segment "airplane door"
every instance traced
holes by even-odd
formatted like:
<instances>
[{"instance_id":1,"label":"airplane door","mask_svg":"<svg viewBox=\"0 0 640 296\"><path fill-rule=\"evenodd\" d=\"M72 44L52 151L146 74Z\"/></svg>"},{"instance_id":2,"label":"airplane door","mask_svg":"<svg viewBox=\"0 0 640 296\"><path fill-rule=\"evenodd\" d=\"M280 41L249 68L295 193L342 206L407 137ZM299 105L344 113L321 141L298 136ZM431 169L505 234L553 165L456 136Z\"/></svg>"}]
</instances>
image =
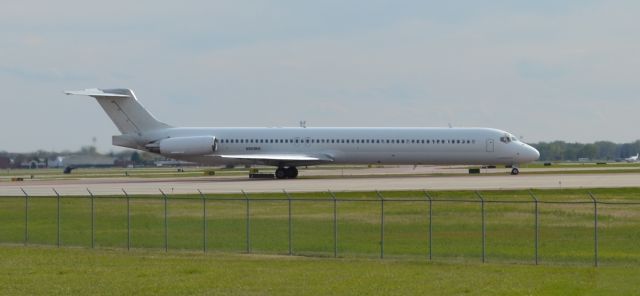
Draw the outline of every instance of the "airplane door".
<instances>
[{"instance_id":1,"label":"airplane door","mask_svg":"<svg viewBox=\"0 0 640 296\"><path fill-rule=\"evenodd\" d=\"M486 142L486 151L489 152L494 152L494 140L492 139L487 139Z\"/></svg>"}]
</instances>

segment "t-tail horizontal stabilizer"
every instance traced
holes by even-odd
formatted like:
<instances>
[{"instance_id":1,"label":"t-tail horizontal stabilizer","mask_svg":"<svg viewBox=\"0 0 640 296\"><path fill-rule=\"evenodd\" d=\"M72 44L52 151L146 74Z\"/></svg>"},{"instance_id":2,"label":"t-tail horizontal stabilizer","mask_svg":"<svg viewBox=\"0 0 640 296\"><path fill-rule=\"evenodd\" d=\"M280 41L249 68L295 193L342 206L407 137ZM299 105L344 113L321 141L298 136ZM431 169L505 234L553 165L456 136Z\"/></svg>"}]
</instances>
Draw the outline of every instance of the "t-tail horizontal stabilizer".
<instances>
[{"instance_id":1,"label":"t-tail horizontal stabilizer","mask_svg":"<svg viewBox=\"0 0 640 296\"><path fill-rule=\"evenodd\" d=\"M136 98L132 90L128 89L94 89L89 89L73 91L64 91L68 95L82 95L94 97L114 123L122 134L135 134L140 135L146 131L156 130L171 127L168 125L159 121L142 106Z\"/></svg>"}]
</instances>

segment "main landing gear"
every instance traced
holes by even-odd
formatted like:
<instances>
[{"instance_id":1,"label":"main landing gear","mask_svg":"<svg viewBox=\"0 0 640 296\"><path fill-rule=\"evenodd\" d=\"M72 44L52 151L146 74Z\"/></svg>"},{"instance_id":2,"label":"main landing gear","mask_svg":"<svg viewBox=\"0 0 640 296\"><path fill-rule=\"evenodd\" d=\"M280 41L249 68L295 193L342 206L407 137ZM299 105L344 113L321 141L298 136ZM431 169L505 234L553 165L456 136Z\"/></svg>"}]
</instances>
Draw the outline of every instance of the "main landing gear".
<instances>
[{"instance_id":1,"label":"main landing gear","mask_svg":"<svg viewBox=\"0 0 640 296\"><path fill-rule=\"evenodd\" d=\"M296 167L292 166L285 168L284 167L280 167L275 171L275 175L277 179L293 179L297 178L298 174L298 171Z\"/></svg>"},{"instance_id":2,"label":"main landing gear","mask_svg":"<svg viewBox=\"0 0 640 296\"><path fill-rule=\"evenodd\" d=\"M518 175L519 173L519 169L515 167L513 169L512 167L511 174L512 175Z\"/></svg>"}]
</instances>

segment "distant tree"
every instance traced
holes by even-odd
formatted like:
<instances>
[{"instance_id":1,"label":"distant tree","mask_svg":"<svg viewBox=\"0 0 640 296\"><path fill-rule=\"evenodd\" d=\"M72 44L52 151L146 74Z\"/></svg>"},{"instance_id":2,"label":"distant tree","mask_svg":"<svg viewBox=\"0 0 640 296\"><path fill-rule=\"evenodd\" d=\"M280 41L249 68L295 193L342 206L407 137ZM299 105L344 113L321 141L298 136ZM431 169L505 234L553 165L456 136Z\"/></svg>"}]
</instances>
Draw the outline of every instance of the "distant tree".
<instances>
[{"instance_id":1,"label":"distant tree","mask_svg":"<svg viewBox=\"0 0 640 296\"><path fill-rule=\"evenodd\" d=\"M599 141L594 143L594 144L597 148L597 154L596 158L600 160L614 160L619 157L616 154L617 144L616 144L612 142L604 141Z\"/></svg>"},{"instance_id":2,"label":"distant tree","mask_svg":"<svg viewBox=\"0 0 640 296\"><path fill-rule=\"evenodd\" d=\"M579 145L581 146L578 151L577 154L577 158L583 158L594 159L596 158L598 154L597 147L595 144L587 144L583 145Z\"/></svg>"},{"instance_id":3,"label":"distant tree","mask_svg":"<svg viewBox=\"0 0 640 296\"><path fill-rule=\"evenodd\" d=\"M136 151L134 151L131 155L130 159L133 164L135 165L141 163L142 160L140 154Z\"/></svg>"},{"instance_id":4,"label":"distant tree","mask_svg":"<svg viewBox=\"0 0 640 296\"><path fill-rule=\"evenodd\" d=\"M79 152L79 154L86 155L96 155L98 154L97 150L95 146L83 146Z\"/></svg>"}]
</instances>

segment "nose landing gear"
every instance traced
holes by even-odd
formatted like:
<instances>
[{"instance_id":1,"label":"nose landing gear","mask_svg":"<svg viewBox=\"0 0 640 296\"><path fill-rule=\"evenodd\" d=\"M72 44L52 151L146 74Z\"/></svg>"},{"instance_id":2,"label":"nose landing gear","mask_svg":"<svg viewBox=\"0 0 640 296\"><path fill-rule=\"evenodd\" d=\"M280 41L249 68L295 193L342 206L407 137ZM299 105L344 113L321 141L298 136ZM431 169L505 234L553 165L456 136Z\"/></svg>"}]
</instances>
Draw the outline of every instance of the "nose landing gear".
<instances>
[{"instance_id":1,"label":"nose landing gear","mask_svg":"<svg viewBox=\"0 0 640 296\"><path fill-rule=\"evenodd\" d=\"M513 167L511 171L511 175L518 175L519 173L519 169L517 167Z\"/></svg>"},{"instance_id":2,"label":"nose landing gear","mask_svg":"<svg viewBox=\"0 0 640 296\"><path fill-rule=\"evenodd\" d=\"M292 166L285 168L284 167L280 167L275 171L275 175L277 179L293 179L297 178L298 174L298 171L296 167Z\"/></svg>"}]
</instances>

